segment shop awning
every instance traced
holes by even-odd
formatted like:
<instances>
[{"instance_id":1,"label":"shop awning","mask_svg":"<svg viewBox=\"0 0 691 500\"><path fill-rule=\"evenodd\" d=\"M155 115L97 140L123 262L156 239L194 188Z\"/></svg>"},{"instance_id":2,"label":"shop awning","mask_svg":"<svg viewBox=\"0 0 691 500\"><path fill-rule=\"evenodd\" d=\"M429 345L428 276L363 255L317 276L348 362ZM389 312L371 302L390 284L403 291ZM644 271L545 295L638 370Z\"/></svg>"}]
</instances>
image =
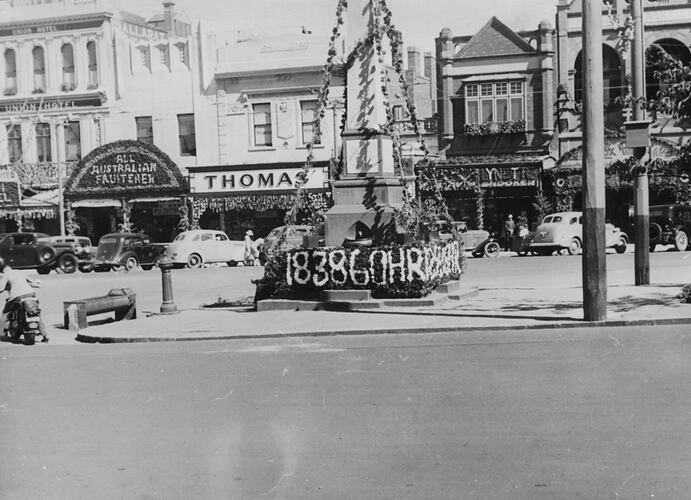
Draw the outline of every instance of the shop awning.
<instances>
[{"instance_id":1,"label":"shop awning","mask_svg":"<svg viewBox=\"0 0 691 500\"><path fill-rule=\"evenodd\" d=\"M181 197L174 197L171 196L167 197L155 197L139 198L127 199L127 202L132 203L144 203L149 202L153 203L157 202L176 201L181 201Z\"/></svg>"},{"instance_id":2,"label":"shop awning","mask_svg":"<svg viewBox=\"0 0 691 500\"><path fill-rule=\"evenodd\" d=\"M91 208L110 207L115 207L119 208L123 206L120 201L115 199L85 199L72 202L71 206L74 208L87 207Z\"/></svg>"}]
</instances>

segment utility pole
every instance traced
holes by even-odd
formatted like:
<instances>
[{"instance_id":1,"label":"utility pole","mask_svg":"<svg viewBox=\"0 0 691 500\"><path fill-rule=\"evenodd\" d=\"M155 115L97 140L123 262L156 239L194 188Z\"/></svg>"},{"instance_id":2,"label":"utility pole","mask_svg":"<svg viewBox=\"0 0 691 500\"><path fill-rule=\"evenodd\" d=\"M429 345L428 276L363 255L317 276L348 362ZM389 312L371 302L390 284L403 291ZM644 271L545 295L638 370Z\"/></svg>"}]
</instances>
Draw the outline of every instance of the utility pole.
<instances>
[{"instance_id":1,"label":"utility pole","mask_svg":"<svg viewBox=\"0 0 691 500\"><path fill-rule=\"evenodd\" d=\"M632 67L633 127L637 124L645 124L645 137L640 141L628 145L633 147L633 155L637 163L634 169L634 181L635 251L635 285L648 285L650 281L649 248L649 202L647 169L640 163L646 153L647 147L638 145L649 141L645 112L641 106L639 100L645 97L644 87L645 83L643 29L643 13L642 0L631 0L631 12L634 28L632 46ZM631 141L627 132L627 143Z\"/></svg>"},{"instance_id":2,"label":"utility pole","mask_svg":"<svg viewBox=\"0 0 691 500\"><path fill-rule=\"evenodd\" d=\"M63 184L63 175L62 168L66 160L65 147L65 119L59 118L56 124L57 156L57 169L58 191L58 217L60 229L60 235L65 237L65 218L64 207Z\"/></svg>"},{"instance_id":3,"label":"utility pole","mask_svg":"<svg viewBox=\"0 0 691 500\"><path fill-rule=\"evenodd\" d=\"M598 321L605 320L607 316L606 245L605 236L605 191L604 146L603 66L602 55L602 7L601 0L583 0L582 30L583 36L583 149L584 149L582 170L583 182L583 236L582 279L584 320L589 321Z\"/></svg>"}]
</instances>

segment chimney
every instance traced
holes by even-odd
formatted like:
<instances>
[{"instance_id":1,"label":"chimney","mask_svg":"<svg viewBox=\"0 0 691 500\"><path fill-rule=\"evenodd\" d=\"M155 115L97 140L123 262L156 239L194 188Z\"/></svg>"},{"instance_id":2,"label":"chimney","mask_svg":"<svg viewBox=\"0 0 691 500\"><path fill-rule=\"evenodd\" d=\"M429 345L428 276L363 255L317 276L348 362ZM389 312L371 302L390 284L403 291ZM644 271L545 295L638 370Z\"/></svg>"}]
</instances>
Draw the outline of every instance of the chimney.
<instances>
[{"instance_id":1,"label":"chimney","mask_svg":"<svg viewBox=\"0 0 691 500\"><path fill-rule=\"evenodd\" d=\"M434 70L434 59L431 52L424 52L424 76L428 78L432 78L432 73Z\"/></svg>"},{"instance_id":2,"label":"chimney","mask_svg":"<svg viewBox=\"0 0 691 500\"><path fill-rule=\"evenodd\" d=\"M411 71L414 76L420 75L421 61L421 53L417 48L413 47L408 47L407 51L408 53L408 70Z\"/></svg>"},{"instance_id":3,"label":"chimney","mask_svg":"<svg viewBox=\"0 0 691 500\"><path fill-rule=\"evenodd\" d=\"M174 7L175 3L171 0L163 0L164 14L164 27L167 33L170 34L174 31L174 17L175 16Z\"/></svg>"}]
</instances>

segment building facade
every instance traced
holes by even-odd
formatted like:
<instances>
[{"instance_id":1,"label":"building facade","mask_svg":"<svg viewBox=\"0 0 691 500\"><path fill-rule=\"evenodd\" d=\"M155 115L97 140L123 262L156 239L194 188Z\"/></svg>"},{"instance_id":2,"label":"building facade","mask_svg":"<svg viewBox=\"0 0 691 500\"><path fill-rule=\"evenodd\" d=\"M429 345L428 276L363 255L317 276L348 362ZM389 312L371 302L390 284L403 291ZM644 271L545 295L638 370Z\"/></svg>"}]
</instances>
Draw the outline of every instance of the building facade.
<instances>
[{"instance_id":1,"label":"building facade","mask_svg":"<svg viewBox=\"0 0 691 500\"><path fill-rule=\"evenodd\" d=\"M555 86L555 63L554 30L549 22L543 21L535 31L515 32L494 16L474 35L454 36L450 28L444 28L436 40L438 110L440 126L439 147L442 158L431 168L421 167L420 191L423 197L432 197L435 186L439 186L452 215L457 220L466 220L469 226L499 231L505 218L511 213L515 218L523 212L534 223L536 216L534 204L541 191L542 170L553 165L549 147L554 135L552 110Z\"/></svg>"},{"instance_id":2,"label":"building facade","mask_svg":"<svg viewBox=\"0 0 691 500\"><path fill-rule=\"evenodd\" d=\"M173 2L164 2L162 11L148 19L116 9L109 2L100 0L14 1L0 1L0 165L17 173L24 199L41 191L56 189L68 179L74 166L92 150L114 141L132 139L157 146L186 174L187 167L197 165L201 151L215 152L203 142L207 135L203 123L214 126L205 116L215 116L213 105L202 98L200 59L201 35L182 13L175 11ZM168 207L171 201L142 195L135 199L108 197L107 192L97 199L71 199L71 206L81 227L80 233L96 237L116 229L124 211L130 211L142 230L149 230L153 222L147 217L164 202ZM54 233L59 232L56 217L55 195L53 208L45 207L52 219L37 220L29 211L19 218L13 210L4 211L8 228L14 223Z\"/></svg>"},{"instance_id":3,"label":"building facade","mask_svg":"<svg viewBox=\"0 0 691 500\"><path fill-rule=\"evenodd\" d=\"M630 105L625 101L629 91L628 80L631 74L631 47L633 27L629 2L625 0L609 0L602 3L603 47L604 114L606 131L605 146L605 167L608 173L606 210L608 219L624 228L629 228L633 204L632 182L627 177L626 159L632 155L631 149L626 147L623 123L631 117ZM580 121L580 109L583 96L582 83L582 0L560 0L557 9L556 22L557 30L558 94L555 109L558 131L554 154L559 161L549 180L555 208L580 209L582 146L582 129ZM657 92L666 84L655 77L655 54L661 48L668 55L687 66L691 63L691 5L685 0L669 0L663 1L643 0L644 47L646 55L645 90L647 99L657 99ZM650 191L650 204L684 201L691 201L674 199L674 193L679 191L669 187L688 178L674 179L676 168L663 168L665 173L655 172L656 168L674 161L679 146L689 143L689 118L676 118L654 111L646 116L650 121L651 149L645 161L651 164Z\"/></svg>"}]
</instances>

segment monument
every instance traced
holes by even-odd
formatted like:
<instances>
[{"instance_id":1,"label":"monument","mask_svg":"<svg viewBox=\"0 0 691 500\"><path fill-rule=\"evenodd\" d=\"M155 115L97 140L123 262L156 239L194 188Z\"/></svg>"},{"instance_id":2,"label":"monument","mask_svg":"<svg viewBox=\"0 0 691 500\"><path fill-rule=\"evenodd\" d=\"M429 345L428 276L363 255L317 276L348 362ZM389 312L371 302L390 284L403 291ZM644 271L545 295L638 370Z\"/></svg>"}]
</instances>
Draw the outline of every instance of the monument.
<instances>
[{"instance_id":1,"label":"monument","mask_svg":"<svg viewBox=\"0 0 691 500\"><path fill-rule=\"evenodd\" d=\"M333 206L325 215L325 237L327 246L341 246L345 240L372 237L375 245L381 243L387 231L391 231L393 210L403 204L403 188L398 173L394 171L394 147L392 137L386 131L387 120L385 87L387 78L385 60L391 58L390 44L384 33L380 44L375 43L377 29L384 24L379 0L349 0L346 20L348 60L353 60L346 73L346 123L342 134L343 146L343 171L340 179L333 182Z\"/></svg>"}]
</instances>

